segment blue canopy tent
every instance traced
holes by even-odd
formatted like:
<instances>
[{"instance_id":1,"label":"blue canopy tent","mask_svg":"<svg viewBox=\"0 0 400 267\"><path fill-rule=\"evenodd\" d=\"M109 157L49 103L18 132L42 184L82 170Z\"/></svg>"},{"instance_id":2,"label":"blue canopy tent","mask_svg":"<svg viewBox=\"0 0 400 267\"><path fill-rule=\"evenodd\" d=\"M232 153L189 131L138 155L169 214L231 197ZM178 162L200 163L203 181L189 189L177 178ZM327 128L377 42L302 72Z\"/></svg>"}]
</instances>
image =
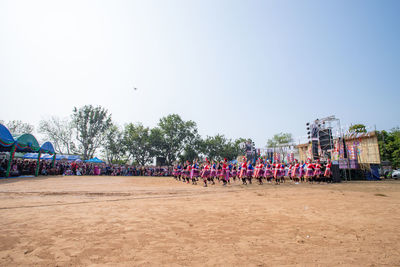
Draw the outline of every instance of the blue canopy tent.
<instances>
[{"instance_id":1,"label":"blue canopy tent","mask_svg":"<svg viewBox=\"0 0 400 267\"><path fill-rule=\"evenodd\" d=\"M50 154L55 154L53 145L49 142L44 143L41 147L36 139L33 135L29 134L24 134L16 136L13 136L8 129L8 128L1 124L0 125L0 151L5 151L10 152L10 155L6 173L6 177L8 177L10 173L11 165L16 151L17 152L38 152L40 153L35 153L38 160L36 172L36 176L38 175L39 167L40 156L42 152Z\"/></svg>"},{"instance_id":2,"label":"blue canopy tent","mask_svg":"<svg viewBox=\"0 0 400 267\"><path fill-rule=\"evenodd\" d=\"M24 154L22 158L25 159L37 159L39 154L37 153L27 153L25 154ZM54 155L46 154L41 154L40 159L43 160L48 160L53 159ZM58 154L57 157L59 156Z\"/></svg>"},{"instance_id":3,"label":"blue canopy tent","mask_svg":"<svg viewBox=\"0 0 400 267\"><path fill-rule=\"evenodd\" d=\"M54 167L56 154L53 146L51 142L45 142L40 148L39 154L38 156L38 160L36 172L36 176L38 176L39 169L39 165L41 156L40 157L41 153L46 153L52 155L53 155L52 160L52 168Z\"/></svg>"},{"instance_id":4,"label":"blue canopy tent","mask_svg":"<svg viewBox=\"0 0 400 267\"><path fill-rule=\"evenodd\" d=\"M40 157L42 152L50 153L54 153L54 149L51 143L47 141L44 145L44 148L40 146L38 142L35 137L31 134L23 134L15 138L16 140L16 151L19 152L38 152L37 162L36 167L35 176L38 176L39 172L40 164Z\"/></svg>"},{"instance_id":5,"label":"blue canopy tent","mask_svg":"<svg viewBox=\"0 0 400 267\"><path fill-rule=\"evenodd\" d=\"M29 134L22 134L22 135L11 137L15 140L14 143L10 146L4 146L2 147L7 149L3 151L9 151L10 155L6 173L6 177L8 177L10 173L11 167L12 162L15 154L15 152L37 152L41 149L36 139L33 135ZM2 130L3 134L5 133L6 135L11 134L7 129L8 133L4 130L5 126ZM10 141L10 137L8 136L8 137Z\"/></svg>"},{"instance_id":6,"label":"blue canopy tent","mask_svg":"<svg viewBox=\"0 0 400 267\"><path fill-rule=\"evenodd\" d=\"M85 160L85 162L92 163L103 163L105 162L101 160L96 157L93 158L89 160Z\"/></svg>"},{"instance_id":7,"label":"blue canopy tent","mask_svg":"<svg viewBox=\"0 0 400 267\"><path fill-rule=\"evenodd\" d=\"M55 160L63 160L74 161L81 158L77 155L62 155L56 154ZM38 153L27 153L22 157L25 159L37 159L38 157ZM53 159L54 155L46 154L42 154L40 158L40 159L45 160Z\"/></svg>"},{"instance_id":8,"label":"blue canopy tent","mask_svg":"<svg viewBox=\"0 0 400 267\"><path fill-rule=\"evenodd\" d=\"M41 159L45 160L49 160L51 159L55 160L58 155L54 154L54 155L47 154L43 154L41 157Z\"/></svg>"},{"instance_id":9,"label":"blue canopy tent","mask_svg":"<svg viewBox=\"0 0 400 267\"><path fill-rule=\"evenodd\" d=\"M38 157L38 153L27 153L25 154L24 154L22 158L25 159L37 159ZM41 155L41 159L43 159L46 154L42 154L44 155Z\"/></svg>"},{"instance_id":10,"label":"blue canopy tent","mask_svg":"<svg viewBox=\"0 0 400 267\"><path fill-rule=\"evenodd\" d=\"M81 159L79 155L61 155L64 156L60 159L65 159L69 161L74 161L80 159Z\"/></svg>"},{"instance_id":11,"label":"blue canopy tent","mask_svg":"<svg viewBox=\"0 0 400 267\"><path fill-rule=\"evenodd\" d=\"M31 134L24 134L15 136L14 137L16 141L16 152L39 152L40 150L40 146L38 142L35 137Z\"/></svg>"},{"instance_id":12,"label":"blue canopy tent","mask_svg":"<svg viewBox=\"0 0 400 267\"><path fill-rule=\"evenodd\" d=\"M6 127L2 124L0 124L0 151L5 151L10 152L10 158L7 167L6 174L6 178L7 176L8 178L11 167L11 162L16 150L15 140L10 132L7 127Z\"/></svg>"},{"instance_id":13,"label":"blue canopy tent","mask_svg":"<svg viewBox=\"0 0 400 267\"><path fill-rule=\"evenodd\" d=\"M53 154L51 155L55 154L55 151L53 146L51 142L46 142L41 146L40 150L45 153L49 154Z\"/></svg>"},{"instance_id":14,"label":"blue canopy tent","mask_svg":"<svg viewBox=\"0 0 400 267\"><path fill-rule=\"evenodd\" d=\"M13 144L14 146L15 141L12 135L9 131L8 128L1 124L0 125L0 151L11 151Z\"/></svg>"}]
</instances>

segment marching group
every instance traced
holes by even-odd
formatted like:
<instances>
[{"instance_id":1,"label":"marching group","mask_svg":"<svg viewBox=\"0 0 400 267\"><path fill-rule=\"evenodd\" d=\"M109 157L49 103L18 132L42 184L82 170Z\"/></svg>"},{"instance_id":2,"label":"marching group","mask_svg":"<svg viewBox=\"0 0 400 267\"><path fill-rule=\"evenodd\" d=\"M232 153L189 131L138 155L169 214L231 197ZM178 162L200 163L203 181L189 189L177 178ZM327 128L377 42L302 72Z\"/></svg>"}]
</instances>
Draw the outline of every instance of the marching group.
<instances>
[{"instance_id":1,"label":"marching group","mask_svg":"<svg viewBox=\"0 0 400 267\"><path fill-rule=\"evenodd\" d=\"M201 178L206 188L210 184L215 184L215 180L222 182L224 186L238 179L243 185L252 184L252 180L256 179L261 186L265 180L268 182L282 183L289 179L296 183L307 182L330 182L332 177L331 169L332 165L329 159L324 165L318 160L313 162L310 158L305 163L296 161L287 164L277 161L272 163L268 160L258 159L254 165L244 157L242 163L238 164L231 164L225 159L219 162L210 161L206 159L200 164L196 159L191 163L187 161L184 165L175 165L173 172L174 179L195 185Z\"/></svg>"}]
</instances>

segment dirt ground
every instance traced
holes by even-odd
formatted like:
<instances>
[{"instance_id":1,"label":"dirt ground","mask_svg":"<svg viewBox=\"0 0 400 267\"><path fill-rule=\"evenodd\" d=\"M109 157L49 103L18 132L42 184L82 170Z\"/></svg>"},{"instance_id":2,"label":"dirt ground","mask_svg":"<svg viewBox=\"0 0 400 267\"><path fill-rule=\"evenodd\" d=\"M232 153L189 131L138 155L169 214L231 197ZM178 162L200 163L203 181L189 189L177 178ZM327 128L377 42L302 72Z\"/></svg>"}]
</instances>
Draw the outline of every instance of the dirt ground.
<instances>
[{"instance_id":1,"label":"dirt ground","mask_svg":"<svg viewBox=\"0 0 400 267\"><path fill-rule=\"evenodd\" d=\"M187 266L261 266L294 265L312 266L319 265L400 266L400 182L394 181L364 182L353 182L337 184L273 184L242 186L238 182L223 188L220 184L206 188L182 183L171 178L131 177L60 177L0 179L0 266L7 266Z\"/></svg>"}]
</instances>

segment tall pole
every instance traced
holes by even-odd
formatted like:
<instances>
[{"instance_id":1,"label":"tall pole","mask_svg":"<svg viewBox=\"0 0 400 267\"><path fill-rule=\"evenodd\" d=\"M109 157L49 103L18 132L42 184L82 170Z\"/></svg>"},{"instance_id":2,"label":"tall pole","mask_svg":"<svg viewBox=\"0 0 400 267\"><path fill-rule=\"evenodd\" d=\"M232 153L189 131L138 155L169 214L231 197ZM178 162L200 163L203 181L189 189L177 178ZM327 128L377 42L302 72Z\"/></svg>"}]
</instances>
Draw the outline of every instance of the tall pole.
<instances>
[{"instance_id":1,"label":"tall pole","mask_svg":"<svg viewBox=\"0 0 400 267\"><path fill-rule=\"evenodd\" d=\"M345 148L344 137L342 131L340 120L341 119L336 119L338 120L339 128L339 134L340 136L339 141L341 138L342 142L341 140L343 147L343 151ZM345 179L347 182L347 174L345 169ZM340 160L340 148L339 150L339 162Z\"/></svg>"},{"instance_id":2,"label":"tall pole","mask_svg":"<svg viewBox=\"0 0 400 267\"><path fill-rule=\"evenodd\" d=\"M330 132L328 131L329 136L330 146L329 155L328 153L329 160L332 160L332 156L334 148L334 144L333 140L332 129L331 121L329 121L328 129L330 130Z\"/></svg>"},{"instance_id":3,"label":"tall pole","mask_svg":"<svg viewBox=\"0 0 400 267\"><path fill-rule=\"evenodd\" d=\"M16 143L14 143L11 149L10 153L9 160L6 173L6 177L9 177L11 167L13 159L15 154L16 148Z\"/></svg>"},{"instance_id":4,"label":"tall pole","mask_svg":"<svg viewBox=\"0 0 400 267\"><path fill-rule=\"evenodd\" d=\"M54 153L52 161L52 168L54 168L56 157L56 153Z\"/></svg>"},{"instance_id":5,"label":"tall pole","mask_svg":"<svg viewBox=\"0 0 400 267\"><path fill-rule=\"evenodd\" d=\"M40 160L41 155L41 151L39 151L37 160L37 164L35 174L36 178L39 174Z\"/></svg>"}]
</instances>

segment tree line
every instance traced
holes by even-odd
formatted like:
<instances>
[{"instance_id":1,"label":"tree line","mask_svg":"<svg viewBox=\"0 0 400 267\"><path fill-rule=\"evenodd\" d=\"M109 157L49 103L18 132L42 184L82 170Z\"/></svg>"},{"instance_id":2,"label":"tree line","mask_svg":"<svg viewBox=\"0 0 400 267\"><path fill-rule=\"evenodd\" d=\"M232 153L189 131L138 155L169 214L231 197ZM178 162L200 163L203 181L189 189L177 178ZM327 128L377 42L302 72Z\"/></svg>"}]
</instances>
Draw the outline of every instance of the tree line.
<instances>
[{"instance_id":1,"label":"tree line","mask_svg":"<svg viewBox=\"0 0 400 267\"><path fill-rule=\"evenodd\" d=\"M388 131L383 130L378 132L378 140L380 151L381 161L389 161L391 164L393 168L399 168L400 166L400 128L396 127Z\"/></svg>"},{"instance_id":2,"label":"tree line","mask_svg":"<svg viewBox=\"0 0 400 267\"><path fill-rule=\"evenodd\" d=\"M84 159L89 159L101 152L108 163L124 163L131 161L140 165L145 165L151 163L155 157L161 157L165 159L165 163L169 165L176 161L191 161L200 157L206 157L212 160L220 160L224 158L231 160L244 153L241 144L249 139L241 138L235 140L229 139L220 134L203 138L199 135L196 123L190 120L185 122L178 114L171 114L160 119L156 127L152 128L145 126L141 123L129 123L121 127L112 121L112 115L104 107L98 106L86 105L79 108L75 106L69 118L61 118L54 116L49 119L41 120L37 131L43 135L45 139L52 142L57 153L66 154L79 154ZM12 133L32 133L35 127L21 121L11 121L7 125Z\"/></svg>"}]
</instances>

